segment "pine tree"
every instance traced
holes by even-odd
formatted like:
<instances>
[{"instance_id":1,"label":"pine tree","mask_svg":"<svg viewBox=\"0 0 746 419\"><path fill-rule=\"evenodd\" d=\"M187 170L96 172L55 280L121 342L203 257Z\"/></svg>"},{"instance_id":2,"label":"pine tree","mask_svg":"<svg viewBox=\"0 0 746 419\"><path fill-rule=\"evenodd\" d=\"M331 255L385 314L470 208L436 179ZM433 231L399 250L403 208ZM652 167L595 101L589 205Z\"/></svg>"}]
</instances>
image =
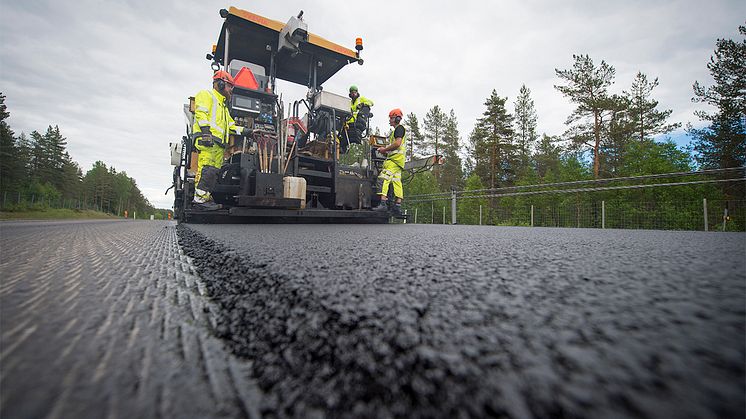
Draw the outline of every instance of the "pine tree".
<instances>
[{"instance_id":1,"label":"pine tree","mask_svg":"<svg viewBox=\"0 0 746 419\"><path fill-rule=\"evenodd\" d=\"M5 120L10 116L5 103L5 96L0 92L0 191L5 192L18 190L18 185L22 180L21 167L18 160L18 151L14 134L12 130Z\"/></svg>"},{"instance_id":2,"label":"pine tree","mask_svg":"<svg viewBox=\"0 0 746 419\"><path fill-rule=\"evenodd\" d=\"M558 176L558 172L560 164L561 148L557 145L559 138L549 136L544 134L536 147L536 150L532 157L537 175L543 183L549 183L556 180Z\"/></svg>"},{"instance_id":3,"label":"pine tree","mask_svg":"<svg viewBox=\"0 0 746 419\"><path fill-rule=\"evenodd\" d=\"M503 98L498 96L494 89L484 104L487 108L475 126L470 136L474 163L474 173L482 179L482 183L491 188L512 185L515 179L515 173L516 151L513 142L513 116L508 113L505 107L507 97ZM490 199L490 208L495 209L495 203L494 199ZM490 224L493 220L493 211L490 211Z\"/></svg>"},{"instance_id":4,"label":"pine tree","mask_svg":"<svg viewBox=\"0 0 746 419\"><path fill-rule=\"evenodd\" d=\"M439 183L441 190L448 190L452 187L460 188L463 183L463 169L460 154L460 135L458 129L458 122L453 108L446 117L444 129L441 154L445 157L445 163L440 170L440 174Z\"/></svg>"},{"instance_id":5,"label":"pine tree","mask_svg":"<svg viewBox=\"0 0 746 419\"><path fill-rule=\"evenodd\" d=\"M717 108L716 113L696 112L700 119L711 123L707 128L695 129L689 126L688 131L694 138L694 148L696 161L705 169L740 167L746 165L746 39L740 42L718 38L714 54L707 66L715 81L715 86L705 87L696 82L693 86L695 96L692 101L709 104ZM739 34L746 37L746 26L739 26Z\"/></svg>"},{"instance_id":6,"label":"pine tree","mask_svg":"<svg viewBox=\"0 0 746 419\"><path fill-rule=\"evenodd\" d=\"M713 114L702 112L696 112L700 119L709 122L709 126L702 129L695 129L689 125L688 133L694 137L693 148L696 160L702 168L708 169L742 167L746 165L746 38L739 42L723 39L717 39L714 55L706 65L715 81L715 86L705 87L696 82L693 87L695 96L692 100L715 106L718 110ZM721 189L726 199L742 199L746 193L746 185L742 182L723 184ZM739 26L739 31L742 36L746 37L746 26ZM731 212L736 208L730 207Z\"/></svg>"},{"instance_id":7,"label":"pine tree","mask_svg":"<svg viewBox=\"0 0 746 419\"><path fill-rule=\"evenodd\" d=\"M407 145L407 155L406 153L407 160L411 160L414 158L426 156L423 149L423 137L420 130L417 116L413 113L406 114L403 124L407 131L408 144Z\"/></svg>"},{"instance_id":8,"label":"pine tree","mask_svg":"<svg viewBox=\"0 0 746 419\"><path fill-rule=\"evenodd\" d=\"M426 155L443 155L443 137L445 129L446 117L445 113L441 110L439 106L435 104L427 113L424 119L424 133L423 150ZM440 184L440 169L437 165L433 170L433 174Z\"/></svg>"},{"instance_id":9,"label":"pine tree","mask_svg":"<svg viewBox=\"0 0 746 419\"><path fill-rule=\"evenodd\" d=\"M629 92L624 92L625 97L629 103L629 117L638 141L642 141L655 135L668 133L680 127L681 123L666 124L666 120L671 116L673 110L665 110L661 111L657 110L659 102L651 98L653 89L659 85L658 78L650 82L645 74L638 72L633 82Z\"/></svg>"},{"instance_id":10,"label":"pine tree","mask_svg":"<svg viewBox=\"0 0 746 419\"><path fill-rule=\"evenodd\" d=\"M602 168L601 172L604 177L612 177L619 176L625 163L625 150L628 143L632 141L636 131L636 126L630 116L630 100L624 96L612 95L607 102L607 110L602 117L602 129L601 142L599 152L600 165Z\"/></svg>"},{"instance_id":11,"label":"pine tree","mask_svg":"<svg viewBox=\"0 0 746 419\"><path fill-rule=\"evenodd\" d=\"M536 132L538 119L533 100L530 96L531 91L523 84L520 90L518 97L514 103L515 115L515 123L516 127L515 132L515 143L517 148L519 159L519 163L518 172L522 174L530 169L530 159L532 150L537 140L538 136Z\"/></svg>"},{"instance_id":12,"label":"pine tree","mask_svg":"<svg viewBox=\"0 0 746 419\"><path fill-rule=\"evenodd\" d=\"M612 85L615 74L615 69L603 61L597 68L592 60L588 55L573 55L574 63L572 70L563 70L555 69L557 76L568 83L561 86L553 86L578 106L567 119L566 124L580 123L568 131L576 147L581 148L589 144L593 152L593 169L594 177L598 179L600 172L600 162L599 155L601 144L603 112L609 107L608 87ZM588 142L589 137L592 137L592 142ZM587 132L590 127L590 136Z\"/></svg>"}]
</instances>

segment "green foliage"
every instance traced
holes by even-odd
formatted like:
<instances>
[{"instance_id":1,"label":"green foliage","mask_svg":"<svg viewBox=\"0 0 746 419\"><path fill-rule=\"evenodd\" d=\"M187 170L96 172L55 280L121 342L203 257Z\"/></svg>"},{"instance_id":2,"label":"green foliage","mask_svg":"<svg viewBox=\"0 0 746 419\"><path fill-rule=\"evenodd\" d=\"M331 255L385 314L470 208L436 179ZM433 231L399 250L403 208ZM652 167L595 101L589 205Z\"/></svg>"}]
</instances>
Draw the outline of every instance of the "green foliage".
<instances>
[{"instance_id":1,"label":"green foliage","mask_svg":"<svg viewBox=\"0 0 746 419\"><path fill-rule=\"evenodd\" d=\"M119 173L113 168L107 168L103 162L99 161L83 176L81 169L71 158L66 150L67 140L62 134L58 126L49 126L44 134L34 130L28 139L23 132L16 138L5 120L9 115L5 102L5 96L0 93L0 190L4 209L18 211L35 210L53 207L78 208L93 208L113 214L120 215L126 210L143 214L156 211L144 197L134 181L123 172ZM164 218L167 213L160 212Z\"/></svg>"},{"instance_id":2,"label":"green foliage","mask_svg":"<svg viewBox=\"0 0 746 419\"><path fill-rule=\"evenodd\" d=\"M609 108L609 99L608 88L612 85L615 74L615 69L604 61L597 67L588 55L573 55L574 62L572 70L555 70L557 76L567 83L563 85L554 85L555 88L577 105L575 109L567 119L566 124L572 126L566 134L576 149L583 150L590 148L593 153L594 176L598 179L600 169L599 152L601 144L602 117L603 112Z\"/></svg>"},{"instance_id":3,"label":"green foliage","mask_svg":"<svg viewBox=\"0 0 746 419\"><path fill-rule=\"evenodd\" d=\"M459 189L463 186L463 171L461 159L459 154L460 146L460 137L457 120L455 113L452 109L445 119L445 127L443 135L442 154L445 158L445 164L439 168L439 175L438 182L441 191L450 191L452 187Z\"/></svg>"},{"instance_id":4,"label":"green foliage","mask_svg":"<svg viewBox=\"0 0 746 419\"><path fill-rule=\"evenodd\" d=\"M424 139L420 130L418 118L415 113L409 113L402 122L407 131L408 140L409 144L407 144L407 152L406 156L407 160L412 160L410 159L426 156L423 143Z\"/></svg>"},{"instance_id":5,"label":"green foliage","mask_svg":"<svg viewBox=\"0 0 746 419\"><path fill-rule=\"evenodd\" d=\"M406 204L407 197L413 195L432 194L440 192L437 181L432 171L425 171L416 174L404 182L404 203ZM432 216L432 208L441 205L437 203L433 205L429 202L425 203L412 203L406 205L410 214L414 215L416 211L418 218L418 223L431 222Z\"/></svg>"},{"instance_id":6,"label":"green foliage","mask_svg":"<svg viewBox=\"0 0 746 419\"><path fill-rule=\"evenodd\" d=\"M513 116L507 112L505 106L507 98L499 97L494 89L484 104L487 108L477 123L470 137L473 153L472 157L475 164L474 171L488 188L512 185L516 177L515 168L516 156L513 138L514 134L513 127Z\"/></svg>"},{"instance_id":7,"label":"green foliage","mask_svg":"<svg viewBox=\"0 0 746 419\"><path fill-rule=\"evenodd\" d=\"M659 85L658 78L655 78L651 83L645 74L638 72L632 84L630 91L624 93L627 104L628 111L631 128L637 140L642 141L649 139L656 135L668 133L680 127L680 123L667 124L666 122L672 113L672 110L665 110L661 111L657 109L659 102L651 97L653 89Z\"/></svg>"},{"instance_id":8,"label":"green foliage","mask_svg":"<svg viewBox=\"0 0 746 419\"><path fill-rule=\"evenodd\" d=\"M482 222L484 222L486 213L487 215L489 201L485 198L476 198L472 199L459 199L457 202L457 220L459 224L468 224L475 225L480 223L480 206L482 210ZM464 189L465 193L468 197L468 191L474 191L484 189L484 186L479 176L475 174L471 174L466 180L465 188Z\"/></svg>"},{"instance_id":9,"label":"green foliage","mask_svg":"<svg viewBox=\"0 0 746 419\"><path fill-rule=\"evenodd\" d=\"M711 105L717 108L716 113L697 112L700 119L711 124L703 129L695 129L688 125L688 132L695 138L693 148L696 160L702 168L710 169L740 167L746 165L746 26L739 26L739 32L744 38L740 42L718 38L714 54L707 66L715 81L715 86L705 87L696 82L693 87L695 96L693 100ZM735 187L728 186L723 188L723 192L727 197L741 199L746 192L746 188L742 182Z\"/></svg>"},{"instance_id":10,"label":"green foliage","mask_svg":"<svg viewBox=\"0 0 746 419\"><path fill-rule=\"evenodd\" d=\"M535 146L538 138L536 131L538 119L533 101L530 96L531 91L525 85L522 85L517 99L514 103L515 115L515 142L517 154L517 164L516 171L521 178L530 174L530 163L531 153Z\"/></svg>"}]
</instances>

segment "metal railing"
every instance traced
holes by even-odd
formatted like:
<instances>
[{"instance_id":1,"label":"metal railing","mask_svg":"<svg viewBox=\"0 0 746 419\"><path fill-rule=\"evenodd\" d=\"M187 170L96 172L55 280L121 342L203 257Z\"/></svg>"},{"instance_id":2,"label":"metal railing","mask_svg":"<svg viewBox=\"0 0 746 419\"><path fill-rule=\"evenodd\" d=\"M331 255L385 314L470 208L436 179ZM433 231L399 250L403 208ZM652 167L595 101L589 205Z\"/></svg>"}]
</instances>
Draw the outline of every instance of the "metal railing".
<instances>
[{"instance_id":1,"label":"metal railing","mask_svg":"<svg viewBox=\"0 0 746 419\"><path fill-rule=\"evenodd\" d=\"M722 194L714 193L724 186L743 185L746 180L746 167L602 179L515 186L489 189L455 191L408 196L404 201L411 222L420 223L480 224L499 225L597 228L630 228L634 229L746 231L746 196L737 196L733 199L723 199ZM687 187L686 193L679 193L676 199L671 199L672 192Z\"/></svg>"}]
</instances>

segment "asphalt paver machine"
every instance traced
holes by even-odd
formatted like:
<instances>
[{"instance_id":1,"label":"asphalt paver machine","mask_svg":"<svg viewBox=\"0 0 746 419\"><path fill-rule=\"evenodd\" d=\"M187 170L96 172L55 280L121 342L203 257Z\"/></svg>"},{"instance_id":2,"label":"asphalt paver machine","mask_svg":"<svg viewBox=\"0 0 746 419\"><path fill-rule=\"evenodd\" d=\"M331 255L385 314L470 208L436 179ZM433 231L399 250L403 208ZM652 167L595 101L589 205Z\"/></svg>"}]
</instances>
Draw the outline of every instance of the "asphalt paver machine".
<instances>
[{"instance_id":1,"label":"asphalt paver machine","mask_svg":"<svg viewBox=\"0 0 746 419\"><path fill-rule=\"evenodd\" d=\"M232 7L220 10L220 15L224 20L217 43L208 57L214 70L225 69L237 81L228 107L236 123L251 130L250 136L231 136L212 196L223 208L216 211L204 211L192 205L197 159L192 128L194 120L194 100L184 106L187 123L187 133L180 143L171 144L171 159L174 166L175 214L180 221L203 222L347 222L378 223L388 222L389 214L372 211L375 199L376 175L374 166L347 167L340 164L338 129L350 115L350 102L348 98L322 91L322 84L348 64L361 62L362 41L358 41L355 52L308 32L302 13L283 23ZM289 115L285 115L285 106L276 91L276 79L308 86L307 98L293 103ZM307 112L305 118L298 117L302 106Z\"/></svg>"},{"instance_id":2,"label":"asphalt paver machine","mask_svg":"<svg viewBox=\"0 0 746 419\"><path fill-rule=\"evenodd\" d=\"M345 122L351 115L349 98L324 91L322 85L345 66L354 63L364 64L359 52L363 49L361 38L357 38L354 51L308 32L302 11L285 23L266 18L247 11L232 7L219 12L224 20L217 43L207 57L213 69L229 71L236 82L229 104L230 112L237 124L250 129L251 136L231 136L226 148L224 164L218 172L217 183L211 192L214 199L223 208L206 212L193 205L197 157L192 129L194 118L194 100L184 106L188 132L179 143L171 143L171 162L174 166L173 185L175 192L174 210L177 219L188 222L341 223L387 223L391 218L390 213L371 210L379 203L377 178L384 158L365 140L365 159L350 165L340 163L340 141L348 140ZM306 97L288 104L287 109L276 89L277 79L308 86ZM367 136L367 128L361 133Z\"/></svg>"}]
</instances>

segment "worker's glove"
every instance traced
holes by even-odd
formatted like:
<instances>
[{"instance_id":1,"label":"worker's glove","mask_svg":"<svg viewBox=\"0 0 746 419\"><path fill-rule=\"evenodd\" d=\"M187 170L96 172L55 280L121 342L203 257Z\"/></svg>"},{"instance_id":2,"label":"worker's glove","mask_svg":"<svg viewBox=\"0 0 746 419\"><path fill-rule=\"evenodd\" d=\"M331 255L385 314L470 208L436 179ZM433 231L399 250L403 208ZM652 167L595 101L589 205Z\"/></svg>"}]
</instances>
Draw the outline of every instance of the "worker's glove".
<instances>
[{"instance_id":1,"label":"worker's glove","mask_svg":"<svg viewBox=\"0 0 746 419\"><path fill-rule=\"evenodd\" d=\"M197 144L204 147L212 147L214 144L212 137L212 135L207 134L209 135L203 135L200 137L198 137Z\"/></svg>"}]
</instances>

